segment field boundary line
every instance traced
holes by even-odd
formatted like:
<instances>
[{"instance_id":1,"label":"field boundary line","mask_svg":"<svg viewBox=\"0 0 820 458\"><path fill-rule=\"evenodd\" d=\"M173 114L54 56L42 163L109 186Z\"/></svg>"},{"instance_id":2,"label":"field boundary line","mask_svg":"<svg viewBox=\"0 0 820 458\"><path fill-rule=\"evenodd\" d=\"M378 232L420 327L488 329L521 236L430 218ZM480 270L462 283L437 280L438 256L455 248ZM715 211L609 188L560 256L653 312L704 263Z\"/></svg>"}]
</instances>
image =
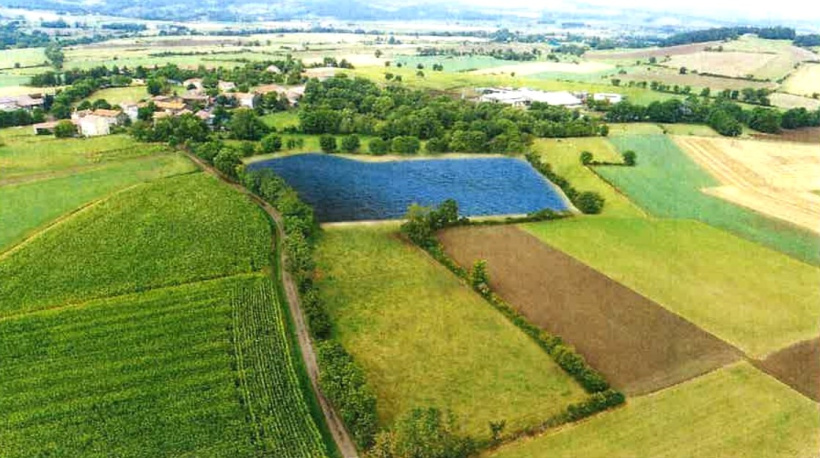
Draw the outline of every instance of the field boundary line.
<instances>
[{"instance_id":1,"label":"field boundary line","mask_svg":"<svg viewBox=\"0 0 820 458\"><path fill-rule=\"evenodd\" d=\"M73 218L90 210L109 200L119 194L134 189L147 183L141 182L116 191L106 196L90 201L71 211L62 215L55 219L45 224L33 229L30 233L22 238L17 242L0 252L0 262L41 236Z\"/></svg>"},{"instance_id":2,"label":"field boundary line","mask_svg":"<svg viewBox=\"0 0 820 458\"><path fill-rule=\"evenodd\" d=\"M273 280L282 286L286 301L294 324L301 355L315 396L324 415L326 424L332 435L339 451L344 458L358 458L358 452L343 422L321 390L319 383L319 369L316 355L303 313L297 287L286 268L287 255L284 250L279 250L278 263L278 268L281 279L274 277ZM185 154L200 168L247 197L259 206L273 221L276 233L273 243L277 240L285 240L284 227L284 220L275 208L239 184L235 182L191 153L186 150ZM274 271L270 275L277 275Z\"/></svg>"},{"instance_id":3,"label":"field boundary line","mask_svg":"<svg viewBox=\"0 0 820 458\"><path fill-rule=\"evenodd\" d=\"M626 199L630 204L633 207L637 210L639 214L646 218L654 218L655 216L650 213L645 209L637 203L633 201L630 197L611 182L605 178L595 170L596 166L587 166L586 168L592 172L603 184L610 187L615 193L620 195ZM603 204L606 205L606 202Z\"/></svg>"}]
</instances>

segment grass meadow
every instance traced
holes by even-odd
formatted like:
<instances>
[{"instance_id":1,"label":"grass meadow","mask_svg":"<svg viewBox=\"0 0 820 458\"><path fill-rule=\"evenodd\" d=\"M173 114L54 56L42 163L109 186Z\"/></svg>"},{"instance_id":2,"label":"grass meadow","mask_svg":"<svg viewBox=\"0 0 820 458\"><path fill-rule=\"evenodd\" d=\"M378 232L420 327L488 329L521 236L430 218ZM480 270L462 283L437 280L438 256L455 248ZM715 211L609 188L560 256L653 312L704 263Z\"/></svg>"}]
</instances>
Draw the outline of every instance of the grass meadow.
<instances>
[{"instance_id":1,"label":"grass meadow","mask_svg":"<svg viewBox=\"0 0 820 458\"><path fill-rule=\"evenodd\" d=\"M751 356L760 357L794 343L814 337L820 332L820 291L816 287L820 279L820 269L807 265L782 254L696 221L583 217L565 221L528 224L522 227L544 241L651 299L709 332L736 346Z\"/></svg>"},{"instance_id":2,"label":"grass meadow","mask_svg":"<svg viewBox=\"0 0 820 458\"><path fill-rule=\"evenodd\" d=\"M30 127L4 129L0 130L0 139L4 144L0 149L0 169L3 173L0 183L14 179L63 171L91 165L97 165L103 162L125 159L167 151L167 147L157 144L146 144L137 142L128 135L114 135L86 138L58 139L53 136L34 136Z\"/></svg>"},{"instance_id":3,"label":"grass meadow","mask_svg":"<svg viewBox=\"0 0 820 458\"><path fill-rule=\"evenodd\" d=\"M103 297L217 277L260 270L268 265L271 230L265 214L243 196L224 186L216 178L203 174L192 174L159 180L114 196L74 216L3 255L0 260L0 316L20 313Z\"/></svg>"},{"instance_id":4,"label":"grass meadow","mask_svg":"<svg viewBox=\"0 0 820 458\"><path fill-rule=\"evenodd\" d=\"M637 167L596 167L595 171L629 196L634 202L653 215L659 217L696 219L782 252L808 263L820 266L820 252L818 248L818 238L808 230L803 230L789 224L768 218L760 214L703 193L702 188L716 186L720 184L678 148L671 139L663 135L622 135L609 138L618 151L634 150L637 154Z\"/></svg>"},{"instance_id":5,"label":"grass meadow","mask_svg":"<svg viewBox=\"0 0 820 458\"><path fill-rule=\"evenodd\" d=\"M604 138L568 138L564 139L537 139L533 146L533 150L541 154L542 159L551 165L556 173L569 180L572 185L581 191L596 191L606 199L602 214L604 216L633 217L640 217L646 214L614 188L601 180L587 167L583 166L580 162L580 154L584 151L590 151L597 161L621 162L622 158Z\"/></svg>"},{"instance_id":6,"label":"grass meadow","mask_svg":"<svg viewBox=\"0 0 820 458\"><path fill-rule=\"evenodd\" d=\"M318 286L332 319L337 337L365 370L368 382L377 394L379 419L387 427L398 416L416 407L434 406L454 412L464 432L484 438L489 437L488 421L507 420L506 433L539 424L571 403L585 398L585 392L533 341L445 269L417 248L399 239L394 224L366 227L337 227L324 231L317 253Z\"/></svg>"},{"instance_id":7,"label":"grass meadow","mask_svg":"<svg viewBox=\"0 0 820 458\"><path fill-rule=\"evenodd\" d=\"M85 99L91 102L95 101L99 99L104 99L112 105L117 105L124 102L137 102L143 99L150 97L145 86L129 86L125 87L118 87L106 88L95 92ZM74 105L76 105L82 102L81 100Z\"/></svg>"},{"instance_id":8,"label":"grass meadow","mask_svg":"<svg viewBox=\"0 0 820 458\"><path fill-rule=\"evenodd\" d=\"M694 457L801 458L815 457L820 446L820 420L815 403L746 363L739 363L653 394L631 399L625 407L603 413L583 422L565 427L536 438L510 444L489 455L498 458L542 458L589 457L629 458L637 456L679 458Z\"/></svg>"},{"instance_id":9,"label":"grass meadow","mask_svg":"<svg viewBox=\"0 0 820 458\"><path fill-rule=\"evenodd\" d=\"M5 185L0 187L0 199L3 203L0 209L0 252L48 223L97 199L103 198L114 192L136 184L174 175L192 172L196 168L189 160L179 155L170 153L115 162L104 163L97 167L91 167L69 175L62 175L52 178Z\"/></svg>"}]
</instances>

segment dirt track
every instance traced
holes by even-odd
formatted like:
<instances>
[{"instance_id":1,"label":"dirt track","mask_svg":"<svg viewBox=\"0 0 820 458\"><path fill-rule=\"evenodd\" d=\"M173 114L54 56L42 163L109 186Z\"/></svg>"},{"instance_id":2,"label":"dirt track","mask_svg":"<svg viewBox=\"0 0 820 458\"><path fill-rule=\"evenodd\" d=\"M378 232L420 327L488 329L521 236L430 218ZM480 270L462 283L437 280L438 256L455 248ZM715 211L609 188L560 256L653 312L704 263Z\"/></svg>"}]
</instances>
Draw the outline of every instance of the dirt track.
<instances>
[{"instance_id":1,"label":"dirt track","mask_svg":"<svg viewBox=\"0 0 820 458\"><path fill-rule=\"evenodd\" d=\"M762 361L753 361L755 365L813 400L820 402L820 337L793 345L777 352Z\"/></svg>"},{"instance_id":2,"label":"dirt track","mask_svg":"<svg viewBox=\"0 0 820 458\"><path fill-rule=\"evenodd\" d=\"M781 143L679 136L674 138L678 145L725 186L703 189L705 193L717 196L734 203L805 228L820 233L820 196L813 194L812 190L820 189L820 148L796 143Z\"/></svg>"},{"instance_id":3,"label":"dirt track","mask_svg":"<svg viewBox=\"0 0 820 458\"><path fill-rule=\"evenodd\" d=\"M354 444L342 421L320 389L318 382L319 372L316 356L301 307L300 297L295 283L285 268L287 259L284 248L282 249L278 260L282 283L294 324L301 352L313 390L318 400L327 424L339 450L344 458L358 458L358 453ZM216 176L240 192L246 195L264 210L276 223L276 235L280 240L284 240L284 223L281 215L271 206L250 192L242 186L231 181L215 169L192 154L186 154L189 158L204 170Z\"/></svg>"},{"instance_id":4,"label":"dirt track","mask_svg":"<svg viewBox=\"0 0 820 458\"><path fill-rule=\"evenodd\" d=\"M631 395L648 393L686 380L737 360L741 355L738 350L686 321L655 303L513 226L474 226L449 229L438 235L448 253L462 266L469 266L478 259L487 259L491 284L495 291L534 323L562 338L573 346L616 387Z\"/></svg>"}]
</instances>

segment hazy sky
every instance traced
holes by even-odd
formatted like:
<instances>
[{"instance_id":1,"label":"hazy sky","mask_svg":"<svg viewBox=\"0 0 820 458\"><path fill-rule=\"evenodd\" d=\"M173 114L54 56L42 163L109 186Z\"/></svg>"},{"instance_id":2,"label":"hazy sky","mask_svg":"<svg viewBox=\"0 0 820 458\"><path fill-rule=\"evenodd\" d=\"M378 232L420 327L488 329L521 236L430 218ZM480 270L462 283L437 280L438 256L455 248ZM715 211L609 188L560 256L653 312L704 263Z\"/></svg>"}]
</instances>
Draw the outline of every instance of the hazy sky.
<instances>
[{"instance_id":1,"label":"hazy sky","mask_svg":"<svg viewBox=\"0 0 820 458\"><path fill-rule=\"evenodd\" d=\"M648 9L661 12L667 11L671 14L686 12L710 17L743 15L760 19L790 19L803 20L816 19L820 21L820 0L778 0L774 1L754 0L580 0L585 4L599 5L604 8L617 8L622 7ZM571 7L575 2L564 0L503 0L504 5L520 7L534 7L547 8L558 5ZM470 3L493 7L503 3L498 0L470 0Z\"/></svg>"}]
</instances>

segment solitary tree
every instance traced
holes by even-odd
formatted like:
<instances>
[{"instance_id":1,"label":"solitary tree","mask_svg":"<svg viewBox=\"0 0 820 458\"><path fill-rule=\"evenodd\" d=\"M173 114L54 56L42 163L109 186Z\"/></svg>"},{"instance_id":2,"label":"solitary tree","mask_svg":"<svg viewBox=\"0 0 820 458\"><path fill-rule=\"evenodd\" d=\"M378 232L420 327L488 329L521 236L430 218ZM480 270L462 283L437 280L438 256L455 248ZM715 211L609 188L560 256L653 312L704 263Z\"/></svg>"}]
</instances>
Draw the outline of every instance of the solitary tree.
<instances>
[{"instance_id":1,"label":"solitary tree","mask_svg":"<svg viewBox=\"0 0 820 458\"><path fill-rule=\"evenodd\" d=\"M635 166L636 164L636 154L633 150L629 150L623 153L623 157L624 163L628 166Z\"/></svg>"},{"instance_id":2,"label":"solitary tree","mask_svg":"<svg viewBox=\"0 0 820 458\"><path fill-rule=\"evenodd\" d=\"M76 133L76 127L71 121L63 120L58 122L54 129L54 133L55 137L60 138L66 138L73 137Z\"/></svg>"},{"instance_id":3,"label":"solitary tree","mask_svg":"<svg viewBox=\"0 0 820 458\"><path fill-rule=\"evenodd\" d=\"M353 153L359 150L360 145L360 141L358 136L354 135L350 135L343 137L341 143L341 147L342 151L349 153Z\"/></svg>"},{"instance_id":4,"label":"solitary tree","mask_svg":"<svg viewBox=\"0 0 820 458\"><path fill-rule=\"evenodd\" d=\"M320 147L323 152L328 153L335 153L337 150L337 141L335 137L331 135L327 134L320 136Z\"/></svg>"},{"instance_id":5,"label":"solitary tree","mask_svg":"<svg viewBox=\"0 0 820 458\"><path fill-rule=\"evenodd\" d=\"M580 160L583 166L584 165L589 165L593 160L593 156L591 152L587 151L583 151L580 156Z\"/></svg>"},{"instance_id":6,"label":"solitary tree","mask_svg":"<svg viewBox=\"0 0 820 458\"><path fill-rule=\"evenodd\" d=\"M470 272L470 283L473 289L483 294L487 294L489 291L489 275L487 271L487 260L477 260L474 264Z\"/></svg>"}]
</instances>

